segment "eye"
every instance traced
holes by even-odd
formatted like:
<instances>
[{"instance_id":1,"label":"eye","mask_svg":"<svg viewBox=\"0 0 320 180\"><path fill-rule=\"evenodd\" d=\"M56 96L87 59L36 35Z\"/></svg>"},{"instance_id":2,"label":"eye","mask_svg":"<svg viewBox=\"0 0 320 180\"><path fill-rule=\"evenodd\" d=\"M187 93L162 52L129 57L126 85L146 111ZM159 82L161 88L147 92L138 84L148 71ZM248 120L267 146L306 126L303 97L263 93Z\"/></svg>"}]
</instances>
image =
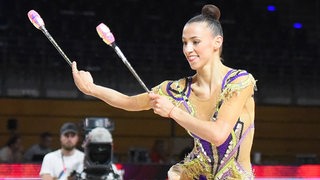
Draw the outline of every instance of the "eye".
<instances>
[{"instance_id":1,"label":"eye","mask_svg":"<svg viewBox=\"0 0 320 180\"><path fill-rule=\"evenodd\" d=\"M195 45L197 45L201 42L199 40L195 40L191 42Z\"/></svg>"},{"instance_id":2,"label":"eye","mask_svg":"<svg viewBox=\"0 0 320 180\"><path fill-rule=\"evenodd\" d=\"M187 42L186 41L182 41L183 46L186 46L187 44Z\"/></svg>"}]
</instances>

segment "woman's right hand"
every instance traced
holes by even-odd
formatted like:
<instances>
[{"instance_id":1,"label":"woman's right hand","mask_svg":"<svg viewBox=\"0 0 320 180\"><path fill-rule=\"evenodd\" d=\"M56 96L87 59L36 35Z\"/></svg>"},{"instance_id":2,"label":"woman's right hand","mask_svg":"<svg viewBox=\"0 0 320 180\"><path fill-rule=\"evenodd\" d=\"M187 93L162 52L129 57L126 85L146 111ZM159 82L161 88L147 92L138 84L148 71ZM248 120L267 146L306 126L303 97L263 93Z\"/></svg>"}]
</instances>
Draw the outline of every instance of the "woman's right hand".
<instances>
[{"instance_id":1,"label":"woman's right hand","mask_svg":"<svg viewBox=\"0 0 320 180\"><path fill-rule=\"evenodd\" d=\"M81 70L80 71L77 69L77 65L75 61L73 61L72 64L72 71L73 77L75 84L80 91L87 95L91 95L92 93L92 86L94 85L92 76L91 76L90 72Z\"/></svg>"}]
</instances>

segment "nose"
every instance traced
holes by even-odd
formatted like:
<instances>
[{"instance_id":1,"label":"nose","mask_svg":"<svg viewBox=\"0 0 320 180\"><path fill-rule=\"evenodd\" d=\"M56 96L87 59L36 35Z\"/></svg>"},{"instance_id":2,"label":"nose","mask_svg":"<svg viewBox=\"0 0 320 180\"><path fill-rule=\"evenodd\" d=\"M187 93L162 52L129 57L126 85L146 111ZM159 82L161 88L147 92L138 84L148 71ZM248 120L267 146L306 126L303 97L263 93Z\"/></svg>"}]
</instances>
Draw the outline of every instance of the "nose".
<instances>
[{"instance_id":1,"label":"nose","mask_svg":"<svg viewBox=\"0 0 320 180\"><path fill-rule=\"evenodd\" d=\"M193 50L192 44L191 43L187 43L186 45L185 43L184 50L187 54L188 53L192 52Z\"/></svg>"}]
</instances>

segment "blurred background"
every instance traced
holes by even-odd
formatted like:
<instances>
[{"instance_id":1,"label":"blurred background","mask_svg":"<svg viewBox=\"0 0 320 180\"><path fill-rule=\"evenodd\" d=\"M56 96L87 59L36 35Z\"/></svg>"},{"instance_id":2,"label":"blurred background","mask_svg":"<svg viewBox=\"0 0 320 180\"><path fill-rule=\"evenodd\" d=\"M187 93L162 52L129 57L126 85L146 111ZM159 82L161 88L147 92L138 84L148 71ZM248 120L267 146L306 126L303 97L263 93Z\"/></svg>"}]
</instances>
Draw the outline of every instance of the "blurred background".
<instances>
[{"instance_id":1,"label":"blurred background","mask_svg":"<svg viewBox=\"0 0 320 180\"><path fill-rule=\"evenodd\" d=\"M207 3L213 3L220 7L222 15L221 20L224 31L224 42L223 57L226 64L232 67L246 69L253 74L258 81L259 92L256 99L258 104L315 105L320 105L320 95L317 90L319 86L319 34L320 28L319 1L315 0L302 1L296 0L285 0L281 1L267 0L194 1L186 0L169 1L117 0L105 1L101 0L85 1L72 0L68 1L59 0L55 1L43 0L38 1L22 0L1 0L0 28L1 64L1 88L0 93L1 97L60 98L78 98L83 96L74 87L70 74L70 69L64 60L42 33L32 26L26 15L30 9L36 10L44 20L47 29L71 60L76 60L81 68L91 71L97 83L115 88L125 93L134 94L143 90L110 47L105 44L98 36L95 27L102 22L109 26L115 37L118 45L134 68L148 87L152 87L167 79L174 79L194 74L189 69L188 65L182 53L181 33L183 27L187 20L196 14L200 13L202 6Z\"/></svg>"},{"instance_id":2,"label":"blurred background","mask_svg":"<svg viewBox=\"0 0 320 180\"><path fill-rule=\"evenodd\" d=\"M92 116L109 117L115 121L115 129L113 133L115 141L115 153L119 162L129 162L133 151L147 152L159 139L164 141L164 147L168 150L169 163L177 160L180 152L189 145L190 139L183 129L174 123L153 115L152 112L132 113L112 108L93 98L84 95L76 89L72 79L70 68L44 35L31 24L27 16L29 10L34 9L40 14L44 21L47 29L69 58L78 62L78 67L91 72L97 84L110 87L130 95L140 93L144 91L113 50L100 39L95 28L102 22L109 26L115 37L117 44L146 85L150 88L165 80L193 75L182 53L181 32L186 21L200 12L203 5L209 3L217 5L221 11L221 21L224 32L223 58L226 65L235 68L246 69L258 80L257 84L258 90L255 95L257 105L256 122L256 134L252 154L253 162L257 164L294 164L319 163L320 147L319 123L320 107L320 59L320 0L284 0L280 1L272 0L173 0L107 0L51 0L0 0L0 118L1 122L0 137L2 146L12 133L19 133L24 137L23 144L25 148L34 142L42 131L50 131L57 136L60 125L66 121L81 122L85 117ZM59 148L58 137L52 146Z\"/></svg>"}]
</instances>

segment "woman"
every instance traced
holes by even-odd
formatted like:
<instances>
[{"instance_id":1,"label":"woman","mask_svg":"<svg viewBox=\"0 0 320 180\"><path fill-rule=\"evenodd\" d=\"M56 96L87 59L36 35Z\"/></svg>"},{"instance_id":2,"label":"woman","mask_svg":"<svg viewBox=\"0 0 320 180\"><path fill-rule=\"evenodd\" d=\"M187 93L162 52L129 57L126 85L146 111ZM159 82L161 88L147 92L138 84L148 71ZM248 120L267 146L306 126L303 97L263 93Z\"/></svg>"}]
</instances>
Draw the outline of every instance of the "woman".
<instances>
[{"instance_id":1,"label":"woman","mask_svg":"<svg viewBox=\"0 0 320 180\"><path fill-rule=\"evenodd\" d=\"M195 75L174 81L165 81L159 85L152 89L152 93L145 93L134 96L127 96L114 90L94 84L90 72L78 71L75 62L73 62L73 75L75 83L80 90L84 93L98 98L115 107L130 111L138 111L152 109L156 114L173 119L184 128L185 128L194 139L194 146L192 151L187 155L183 161L171 167L168 173L169 179L253 179L253 175L250 160L250 153L252 145L254 132L254 101L253 97L255 85L255 80L252 75L243 70L239 70L228 67L223 64L220 57L222 51L223 35L221 26L219 21L220 15L219 9L213 5L205 5L202 9L202 13L189 20L184 27L182 36L183 50L185 56L191 68L196 71Z\"/></svg>"}]
</instances>

